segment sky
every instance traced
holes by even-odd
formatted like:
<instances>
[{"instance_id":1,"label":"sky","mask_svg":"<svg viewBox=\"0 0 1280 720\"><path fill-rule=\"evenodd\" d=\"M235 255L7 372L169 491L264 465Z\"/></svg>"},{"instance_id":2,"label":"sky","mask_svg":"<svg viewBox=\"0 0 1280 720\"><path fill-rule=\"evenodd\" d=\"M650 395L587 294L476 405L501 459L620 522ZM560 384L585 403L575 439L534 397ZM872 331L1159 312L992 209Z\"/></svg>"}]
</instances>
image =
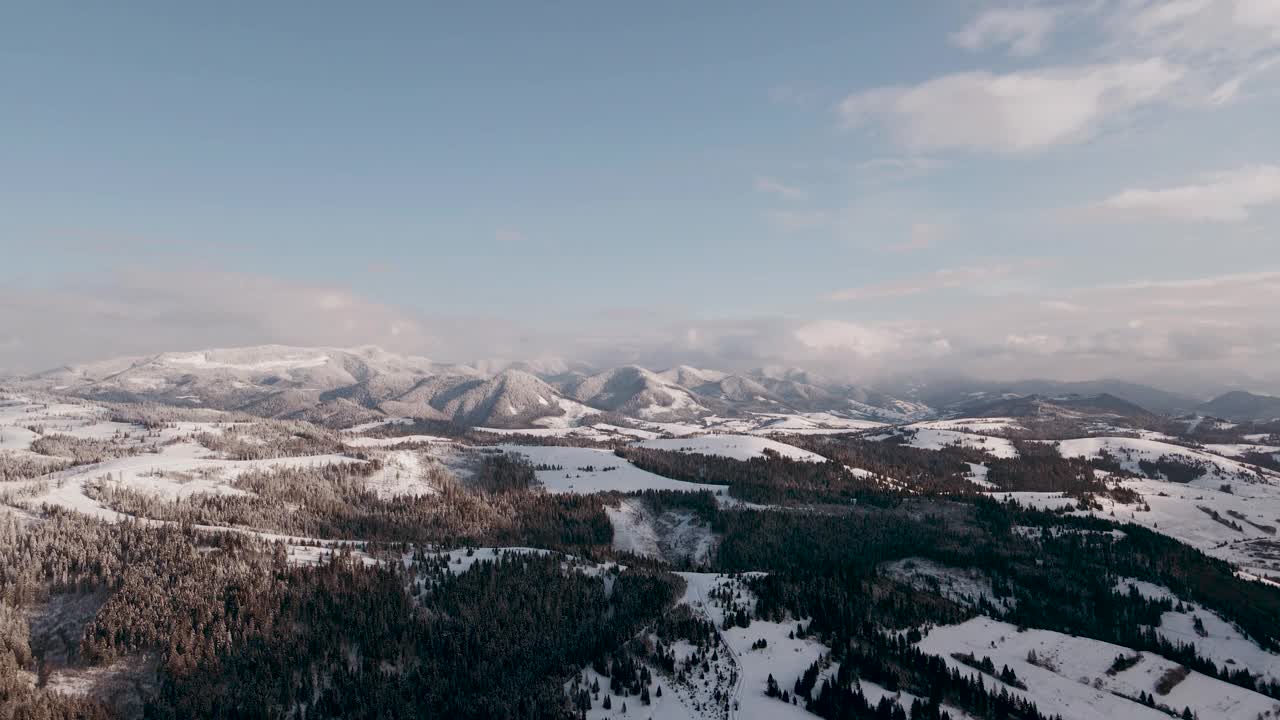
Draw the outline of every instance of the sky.
<instances>
[{"instance_id":1,"label":"sky","mask_svg":"<svg viewBox=\"0 0 1280 720\"><path fill-rule=\"evenodd\" d=\"M855 380L928 370L995 378L1126 376L1280 388L1280 0L1165 0L615 3L64 2L15 0L0 10L0 369L21 372L115 356L264 343L378 346L446 361L563 357L601 363L801 366Z\"/></svg>"}]
</instances>

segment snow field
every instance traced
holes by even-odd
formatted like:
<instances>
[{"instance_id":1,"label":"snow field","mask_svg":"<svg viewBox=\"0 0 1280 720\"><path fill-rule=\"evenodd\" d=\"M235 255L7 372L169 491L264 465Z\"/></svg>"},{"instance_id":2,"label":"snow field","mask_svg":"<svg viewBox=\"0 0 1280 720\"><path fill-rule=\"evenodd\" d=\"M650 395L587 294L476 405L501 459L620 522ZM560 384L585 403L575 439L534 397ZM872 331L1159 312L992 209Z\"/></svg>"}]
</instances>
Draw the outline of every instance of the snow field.
<instances>
[{"instance_id":1,"label":"snow field","mask_svg":"<svg viewBox=\"0 0 1280 720\"><path fill-rule=\"evenodd\" d=\"M780 442L766 438L747 435L706 435L704 436L646 440L636 443L641 447L662 450L677 451L718 456L744 461L763 456L769 451L789 459L808 462L827 462L823 456Z\"/></svg>"},{"instance_id":2,"label":"snow field","mask_svg":"<svg viewBox=\"0 0 1280 720\"><path fill-rule=\"evenodd\" d=\"M640 469L607 450L573 447L502 445L501 450L523 456L535 465L560 466L563 470L537 470L537 478L549 492L583 494L614 491L627 492L644 490L709 491L715 494L727 494L727 486L693 483L669 479ZM590 471L581 468L593 467Z\"/></svg>"},{"instance_id":3,"label":"snow field","mask_svg":"<svg viewBox=\"0 0 1280 720\"><path fill-rule=\"evenodd\" d=\"M943 657L950 666L969 676L980 672L951 657L952 653L970 653L977 658L990 657L997 671L1007 664L1029 688L1025 691L1006 686L1010 693L1031 699L1044 714L1060 714L1067 720L1112 720L1116 718L1167 720L1168 715L1122 696L1137 698L1141 692L1155 694L1155 682L1178 665L1152 653L1141 653L1143 659L1134 666L1111 676L1106 672L1118 655L1133 656L1133 650L1103 642L1042 630L1019 631L1015 626L981 616L961 624L933 628L918 646L926 652ZM1201 720L1263 717L1263 713L1280 713L1280 701L1192 672L1166 695L1156 694L1156 701L1179 711L1188 706ZM988 686L1002 683L986 675L982 678ZM1034 651L1038 664L1028 662L1028 651Z\"/></svg>"}]
</instances>

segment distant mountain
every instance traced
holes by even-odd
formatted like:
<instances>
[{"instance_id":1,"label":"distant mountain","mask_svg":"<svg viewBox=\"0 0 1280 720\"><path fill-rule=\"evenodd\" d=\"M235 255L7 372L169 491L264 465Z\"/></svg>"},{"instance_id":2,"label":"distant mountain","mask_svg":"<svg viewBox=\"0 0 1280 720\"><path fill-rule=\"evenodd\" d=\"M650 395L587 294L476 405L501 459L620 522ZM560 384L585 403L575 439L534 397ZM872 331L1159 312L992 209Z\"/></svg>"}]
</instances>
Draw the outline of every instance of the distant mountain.
<instances>
[{"instance_id":1,"label":"distant mountain","mask_svg":"<svg viewBox=\"0 0 1280 720\"><path fill-rule=\"evenodd\" d=\"M1167 415L1175 414L1195 407L1199 402L1196 398L1186 395L1170 392L1146 385L1113 379L1076 382L1030 381L1015 383L1010 386L1015 392L1036 393L1051 395L1062 395L1097 396L1108 395L1128 402L1155 413Z\"/></svg>"},{"instance_id":2,"label":"distant mountain","mask_svg":"<svg viewBox=\"0 0 1280 720\"><path fill-rule=\"evenodd\" d=\"M728 374L719 371L696 368L686 365L680 365L658 373L659 377L666 381L688 389L691 389L723 380Z\"/></svg>"},{"instance_id":3,"label":"distant mountain","mask_svg":"<svg viewBox=\"0 0 1280 720\"><path fill-rule=\"evenodd\" d=\"M573 400L598 409L624 414L648 420L681 420L707 414L707 408L700 404L691 391L654 372L638 366L630 365L604 371L581 379L565 388L566 394Z\"/></svg>"},{"instance_id":4,"label":"distant mountain","mask_svg":"<svg viewBox=\"0 0 1280 720\"><path fill-rule=\"evenodd\" d=\"M43 389L100 401L143 402L242 411L268 417L306 419L336 425L389 416L451 421L467 426L521 427L569 424L586 415L607 412L647 421L685 421L712 415L730 417L752 412L827 412L850 418L896 421L926 417L931 410L923 404L852 385L835 383L796 368L765 368L741 374L684 365L657 372L635 365L596 370L582 364L551 357L529 362L482 361L475 366L442 364L423 358L401 356L375 348L307 348L271 345L267 346L166 353L60 368L24 378L21 382Z\"/></svg>"},{"instance_id":5,"label":"distant mountain","mask_svg":"<svg viewBox=\"0 0 1280 720\"><path fill-rule=\"evenodd\" d=\"M1222 395L1195 408L1199 413L1235 422L1268 421L1280 418L1280 397L1259 395L1243 391L1233 391Z\"/></svg>"},{"instance_id":6,"label":"distant mountain","mask_svg":"<svg viewBox=\"0 0 1280 720\"><path fill-rule=\"evenodd\" d=\"M504 370L496 376L470 387L448 400L441 409L445 416L462 425L493 427L528 427L543 418L562 416L566 412L555 389L532 374L518 370Z\"/></svg>"},{"instance_id":7,"label":"distant mountain","mask_svg":"<svg viewBox=\"0 0 1280 720\"><path fill-rule=\"evenodd\" d=\"M598 369L554 357L525 362L485 361L471 365L438 363L426 358L399 355L376 348L311 348L270 345L254 347L163 353L59 368L18 380L35 388L101 401L141 402L242 411L266 417L307 419L338 427L388 416L450 421L463 425L513 428L573 424L589 414L609 413L650 422L688 421L711 416L734 417L749 413L828 413L842 418L902 422L961 414L995 416L1045 415L1115 417L1149 425L1152 415L1196 410L1222 417L1280 417L1280 409L1267 409L1278 399L1233 392L1200 408L1197 400L1143 385L1114 380L1068 383L1040 380L998 383L963 380L912 381L869 387L834 381L799 368L771 366L739 373L682 364L659 372L635 365Z\"/></svg>"},{"instance_id":8,"label":"distant mountain","mask_svg":"<svg viewBox=\"0 0 1280 720\"><path fill-rule=\"evenodd\" d=\"M1135 404L1110 394L1088 395L1071 394L1049 397L1038 395L1014 395L1010 394L995 398L980 398L948 407L949 411L959 417L1000 417L1081 420L1079 419L1098 420L1112 419L1136 426L1152 426L1161 422L1159 416Z\"/></svg>"},{"instance_id":9,"label":"distant mountain","mask_svg":"<svg viewBox=\"0 0 1280 720\"><path fill-rule=\"evenodd\" d=\"M754 379L769 391L771 397L776 397L785 405L799 411L814 412L832 411L849 408L849 399L837 389L830 389L793 379L771 377L759 374L753 374Z\"/></svg>"},{"instance_id":10,"label":"distant mountain","mask_svg":"<svg viewBox=\"0 0 1280 720\"><path fill-rule=\"evenodd\" d=\"M84 398L118 402L148 402L243 411L265 416L287 418L309 416L336 417L353 415L350 405L374 410L378 403L402 392L429 377L444 372L475 374L474 370L438 364L427 359L392 354L375 347L349 348L303 348L272 345L255 347L167 353L60 368L26 378L25 382Z\"/></svg>"},{"instance_id":11,"label":"distant mountain","mask_svg":"<svg viewBox=\"0 0 1280 720\"><path fill-rule=\"evenodd\" d=\"M692 389L699 395L731 403L766 404L780 405L781 401L765 386L753 379L739 375L727 375L715 381L702 384Z\"/></svg>"},{"instance_id":12,"label":"distant mountain","mask_svg":"<svg viewBox=\"0 0 1280 720\"><path fill-rule=\"evenodd\" d=\"M780 367L764 367L741 374L731 374L718 371L679 366L659 373L660 377L688 390L696 396L699 403L718 414L732 414L739 412L833 412L861 418L887 421L912 420L929 416L932 410L921 403L909 401L862 387L834 382L800 369Z\"/></svg>"},{"instance_id":13,"label":"distant mountain","mask_svg":"<svg viewBox=\"0 0 1280 720\"><path fill-rule=\"evenodd\" d=\"M960 378L942 378L925 381L902 380L884 385L885 391L897 396L917 399L932 407L949 409L963 404L985 399L995 399L1006 396L1032 396L1055 397L1074 395L1084 397L1109 395L1161 415L1174 415L1195 409L1203 400L1141 384L1112 379L1070 382L1037 379L1008 382L997 382Z\"/></svg>"}]
</instances>

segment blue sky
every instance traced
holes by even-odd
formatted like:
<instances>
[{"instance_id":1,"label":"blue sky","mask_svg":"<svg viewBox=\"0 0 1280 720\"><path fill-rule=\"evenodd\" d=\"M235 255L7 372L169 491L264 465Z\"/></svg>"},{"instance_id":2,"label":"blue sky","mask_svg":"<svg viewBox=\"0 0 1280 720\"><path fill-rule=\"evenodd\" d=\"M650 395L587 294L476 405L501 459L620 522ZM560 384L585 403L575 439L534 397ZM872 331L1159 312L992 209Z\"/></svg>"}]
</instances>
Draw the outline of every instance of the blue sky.
<instances>
[{"instance_id":1,"label":"blue sky","mask_svg":"<svg viewBox=\"0 0 1280 720\"><path fill-rule=\"evenodd\" d=\"M22 369L113 354L256 342L375 344L445 359L552 354L649 362L804 363L854 375L943 364L965 371L1020 374L1140 374L1153 365L1265 376L1280 353L1277 211L1280 200L1280 10L1272 0L1116 0L1111 2L689 3L471 3L461 7L420 3L10 4L0 27L0 294L0 366Z\"/></svg>"}]
</instances>

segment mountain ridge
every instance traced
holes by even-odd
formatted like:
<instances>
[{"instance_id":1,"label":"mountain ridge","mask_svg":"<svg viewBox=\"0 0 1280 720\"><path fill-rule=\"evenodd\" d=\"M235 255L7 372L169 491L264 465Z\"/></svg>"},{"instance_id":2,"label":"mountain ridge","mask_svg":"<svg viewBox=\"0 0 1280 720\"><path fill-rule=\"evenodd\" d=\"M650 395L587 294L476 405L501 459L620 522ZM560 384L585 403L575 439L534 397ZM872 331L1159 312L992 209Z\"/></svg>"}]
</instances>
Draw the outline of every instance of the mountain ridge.
<instances>
[{"instance_id":1,"label":"mountain ridge","mask_svg":"<svg viewBox=\"0 0 1280 720\"><path fill-rule=\"evenodd\" d=\"M1033 412L1032 405L1006 402L1010 397L1037 398L1034 411L1072 412L1083 409L1105 413L1105 407L1077 399L1097 396L1118 415L1145 418L1184 409L1191 399L1151 387L1111 379L1070 384L1039 380L992 383L961 381L870 387L828 379L797 367L766 366L738 372L679 364L656 371L636 364L603 369L557 358L510 362L442 363L423 357L399 355L371 345L349 348L261 345L132 356L59 367L20 378L20 382L84 399L120 402L146 402L241 411L272 417L305 419L320 418L325 422L364 421L384 416L455 422L460 425L511 428L566 425L585 415L609 413L649 422L687 421L707 417L733 417L748 413L832 413L849 418L893 422L909 422L974 411L993 412L1003 404L1010 413Z\"/></svg>"}]
</instances>

